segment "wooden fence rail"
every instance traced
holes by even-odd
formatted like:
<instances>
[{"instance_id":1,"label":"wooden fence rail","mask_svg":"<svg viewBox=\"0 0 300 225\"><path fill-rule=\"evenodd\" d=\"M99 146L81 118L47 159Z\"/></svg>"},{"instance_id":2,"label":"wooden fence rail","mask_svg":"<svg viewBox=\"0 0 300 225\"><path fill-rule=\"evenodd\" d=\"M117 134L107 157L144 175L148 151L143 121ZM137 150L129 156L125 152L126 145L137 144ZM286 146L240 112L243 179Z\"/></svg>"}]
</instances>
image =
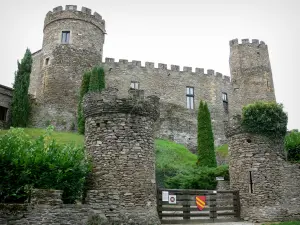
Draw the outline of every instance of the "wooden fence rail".
<instances>
[{"instance_id":1,"label":"wooden fence rail","mask_svg":"<svg viewBox=\"0 0 300 225\"><path fill-rule=\"evenodd\" d=\"M223 191L201 190L191 190L169 189L158 189L157 198L157 204L158 214L162 224L194 224L198 223L219 222L231 222L240 220L240 212L239 191ZM197 208L196 201L196 196L206 196L206 203L205 207L201 211ZM169 201L163 201L162 194L163 191L167 191L169 195L176 195L176 204L170 204Z\"/></svg>"}]
</instances>

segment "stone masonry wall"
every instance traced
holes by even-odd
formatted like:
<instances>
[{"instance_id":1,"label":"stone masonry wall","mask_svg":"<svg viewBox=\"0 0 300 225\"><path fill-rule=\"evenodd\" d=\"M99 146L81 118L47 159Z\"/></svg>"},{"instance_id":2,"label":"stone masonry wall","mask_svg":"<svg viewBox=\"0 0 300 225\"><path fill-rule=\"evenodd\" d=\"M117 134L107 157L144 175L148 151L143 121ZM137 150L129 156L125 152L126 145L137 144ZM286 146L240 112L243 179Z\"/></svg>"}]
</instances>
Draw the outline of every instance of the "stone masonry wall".
<instances>
[{"instance_id":1,"label":"stone masonry wall","mask_svg":"<svg viewBox=\"0 0 300 225\"><path fill-rule=\"evenodd\" d=\"M91 10L87 8L83 7L81 11L77 11L77 6L67 5L64 11L61 7L57 7L46 15L44 26L44 34L42 50L33 57L33 64L30 87L30 93L34 95L35 99L31 121L31 125L37 127L44 127L50 124L54 125L58 130L71 130L76 128L77 105L81 80L84 72L101 63L102 59L105 28L105 22L98 13L91 14ZM70 42L66 44L61 42L62 34L63 31L70 31Z\"/></svg>"},{"instance_id":2,"label":"stone masonry wall","mask_svg":"<svg viewBox=\"0 0 300 225\"><path fill-rule=\"evenodd\" d=\"M243 39L241 44L238 39L230 40L230 60L229 58L231 76L233 89L233 94L232 92L233 99L231 99L230 110L231 115L240 114L243 106L244 106L258 100L263 101L276 101L271 67L268 50L268 46L262 41L253 38L251 43L248 39Z\"/></svg>"},{"instance_id":3,"label":"stone masonry wall","mask_svg":"<svg viewBox=\"0 0 300 225\"><path fill-rule=\"evenodd\" d=\"M7 108L7 112L6 119L2 121L0 121L0 129L5 128L9 125L11 110L11 105L12 99L13 89L10 88L2 85L0 85L0 106Z\"/></svg>"},{"instance_id":4,"label":"stone masonry wall","mask_svg":"<svg viewBox=\"0 0 300 225\"><path fill-rule=\"evenodd\" d=\"M91 156L94 164L87 194L86 202L94 208L103 211L108 218L115 221L122 220L126 224L133 220L142 225L153 224L160 224L157 212L156 197L155 163L154 140L154 123L159 117L159 98L155 96L150 96L144 101L144 92L141 90L130 90L130 98L120 98L118 95L118 90L114 88L109 88L99 93L90 93L85 96L83 104L86 123L85 141L87 150Z\"/></svg>"},{"instance_id":5,"label":"stone masonry wall","mask_svg":"<svg viewBox=\"0 0 300 225\"><path fill-rule=\"evenodd\" d=\"M300 219L300 170L299 165L288 163L285 159L283 149L283 139L272 139L260 135L245 133L237 122L236 125L228 130L230 162L229 161L230 185L231 190L239 190L240 194L241 208L241 217L247 220L256 221L271 221L296 220ZM252 194L251 192L252 185Z\"/></svg>"},{"instance_id":6,"label":"stone masonry wall","mask_svg":"<svg viewBox=\"0 0 300 225\"><path fill-rule=\"evenodd\" d=\"M106 82L107 86L119 89L121 95L126 95L132 81L139 82L139 88L145 90L145 96L156 95L160 97L161 101L159 128L158 137L164 138L167 137L177 142L185 145L193 151L196 147L197 131L197 112L199 105L201 99L207 101L211 113L214 136L216 145L220 145L227 141L224 132L223 120L228 116L224 110L222 96L222 92L228 93L229 105L230 103L232 88L231 90L230 78L212 70L208 70L206 75L203 68L196 68L194 73L191 67L184 67L181 72L179 65L171 65L171 69L168 69L166 64L159 63L156 69L153 62L146 62L144 67L140 61L136 61L128 62L128 60L120 60L116 62L111 58L106 58L103 65L106 73ZM186 109L186 87L194 87L194 109Z\"/></svg>"},{"instance_id":7,"label":"stone masonry wall","mask_svg":"<svg viewBox=\"0 0 300 225\"><path fill-rule=\"evenodd\" d=\"M95 211L88 205L78 205L72 204L68 205L62 204L61 197L63 191L53 190L34 190L34 192L30 203L24 204L0 204L0 225L23 225L27 224L36 225L44 225L42 224L53 225L69 224L76 225L89 225L87 221L91 221L92 217L97 217L102 219L102 225L108 225L107 220L103 214L99 211Z\"/></svg>"}]
</instances>

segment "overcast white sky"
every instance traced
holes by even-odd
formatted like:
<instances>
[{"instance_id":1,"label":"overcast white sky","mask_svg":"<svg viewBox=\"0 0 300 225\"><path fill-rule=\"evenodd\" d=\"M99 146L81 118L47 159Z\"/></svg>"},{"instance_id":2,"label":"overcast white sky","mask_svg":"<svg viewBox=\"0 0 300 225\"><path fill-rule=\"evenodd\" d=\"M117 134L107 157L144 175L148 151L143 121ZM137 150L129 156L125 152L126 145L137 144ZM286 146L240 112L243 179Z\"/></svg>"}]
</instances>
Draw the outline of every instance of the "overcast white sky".
<instances>
[{"instance_id":1,"label":"overcast white sky","mask_svg":"<svg viewBox=\"0 0 300 225\"><path fill-rule=\"evenodd\" d=\"M0 31L1 65L0 84L12 86L17 59L21 59L27 46L33 52L41 49L43 34L43 23L46 13L53 8L60 5L64 6L68 4L88 7L102 15L106 22L107 35L104 46L104 56L118 59L141 60L143 65L145 61L152 61L158 63L174 64L182 66L189 66L210 69L229 75L229 40L236 38L260 39L268 44L277 101L283 104L289 116L288 129L300 128L300 113L298 88L300 87L300 75L298 67L300 63L300 47L299 43L300 33L300 0L183 0L153 0L149 1L137 0L74 0L70 1L62 0L41 1L33 0L11 0L1 3L2 9L0 15Z\"/></svg>"}]
</instances>

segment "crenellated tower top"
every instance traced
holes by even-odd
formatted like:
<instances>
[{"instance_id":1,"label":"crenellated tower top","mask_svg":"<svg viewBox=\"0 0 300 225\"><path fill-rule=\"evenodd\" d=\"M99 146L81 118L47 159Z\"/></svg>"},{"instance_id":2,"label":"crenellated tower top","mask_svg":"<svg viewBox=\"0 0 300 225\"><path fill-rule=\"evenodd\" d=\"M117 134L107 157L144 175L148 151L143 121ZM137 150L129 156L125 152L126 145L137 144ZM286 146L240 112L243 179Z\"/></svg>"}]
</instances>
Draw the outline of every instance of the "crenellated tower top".
<instances>
[{"instance_id":1,"label":"crenellated tower top","mask_svg":"<svg viewBox=\"0 0 300 225\"><path fill-rule=\"evenodd\" d=\"M44 28L51 23L55 21L66 19L80 20L88 22L96 26L100 29L105 33L105 20L101 18L103 17L95 11L92 15L92 10L88 8L84 7L82 7L81 11L77 11L77 5L66 5L64 10L62 6L54 7L53 11L49 11L46 16L44 23Z\"/></svg>"}]
</instances>

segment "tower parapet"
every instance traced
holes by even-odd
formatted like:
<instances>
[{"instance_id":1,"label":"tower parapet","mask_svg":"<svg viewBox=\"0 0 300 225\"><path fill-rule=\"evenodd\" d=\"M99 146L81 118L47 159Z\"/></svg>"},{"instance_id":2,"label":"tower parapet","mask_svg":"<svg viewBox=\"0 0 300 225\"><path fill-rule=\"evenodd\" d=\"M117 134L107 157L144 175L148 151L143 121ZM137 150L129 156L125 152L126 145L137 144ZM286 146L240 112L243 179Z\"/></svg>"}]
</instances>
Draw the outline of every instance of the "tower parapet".
<instances>
[{"instance_id":1,"label":"tower parapet","mask_svg":"<svg viewBox=\"0 0 300 225\"><path fill-rule=\"evenodd\" d=\"M53 11L49 11L46 16L44 23L44 28L51 23L58 20L67 19L80 20L88 22L96 26L100 29L105 33L105 20L101 18L103 17L95 11L93 15L91 9L84 7L82 7L81 11L77 11L77 5L66 5L64 10L62 6L54 7Z\"/></svg>"}]
</instances>

